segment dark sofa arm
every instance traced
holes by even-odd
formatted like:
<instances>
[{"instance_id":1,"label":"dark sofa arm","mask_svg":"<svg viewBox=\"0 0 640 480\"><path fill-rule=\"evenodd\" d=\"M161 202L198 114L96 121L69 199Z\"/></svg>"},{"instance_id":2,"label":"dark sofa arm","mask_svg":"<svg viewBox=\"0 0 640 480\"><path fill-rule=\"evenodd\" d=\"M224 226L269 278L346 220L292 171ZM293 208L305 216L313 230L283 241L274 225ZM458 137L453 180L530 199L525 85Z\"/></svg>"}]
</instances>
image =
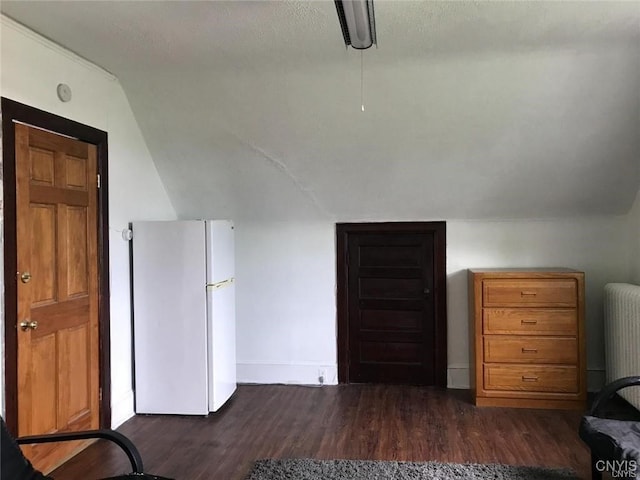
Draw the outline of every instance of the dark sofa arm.
<instances>
[{"instance_id":1,"label":"dark sofa arm","mask_svg":"<svg viewBox=\"0 0 640 480\"><path fill-rule=\"evenodd\" d=\"M594 400L590 410L589 415L596 416L598 409L601 407L614 396L617 391L627 387L640 385L640 376L630 376L621 378L610 383L603 387L601 391L597 395Z\"/></svg>"},{"instance_id":2,"label":"dark sofa arm","mask_svg":"<svg viewBox=\"0 0 640 480\"><path fill-rule=\"evenodd\" d=\"M96 438L108 440L118 445L126 454L131 464L134 473L143 473L143 463L139 452L133 443L124 435L112 430L104 429L94 430L75 432L56 433L52 434L28 436L17 438L16 442L20 444L47 443L77 440L93 439Z\"/></svg>"}]
</instances>

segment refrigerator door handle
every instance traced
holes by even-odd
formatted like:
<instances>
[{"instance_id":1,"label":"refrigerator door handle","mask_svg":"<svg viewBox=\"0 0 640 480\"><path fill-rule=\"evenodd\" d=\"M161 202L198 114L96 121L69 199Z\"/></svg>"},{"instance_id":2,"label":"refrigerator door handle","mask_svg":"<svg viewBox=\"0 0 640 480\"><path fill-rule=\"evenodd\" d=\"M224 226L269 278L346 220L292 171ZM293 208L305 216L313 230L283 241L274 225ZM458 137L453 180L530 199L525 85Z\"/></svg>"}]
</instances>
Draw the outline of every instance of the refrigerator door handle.
<instances>
[{"instance_id":1,"label":"refrigerator door handle","mask_svg":"<svg viewBox=\"0 0 640 480\"><path fill-rule=\"evenodd\" d=\"M206 284L206 288L211 290L223 288L228 286L234 283L235 279L233 276L232 278L222 281L215 283L208 283Z\"/></svg>"}]
</instances>

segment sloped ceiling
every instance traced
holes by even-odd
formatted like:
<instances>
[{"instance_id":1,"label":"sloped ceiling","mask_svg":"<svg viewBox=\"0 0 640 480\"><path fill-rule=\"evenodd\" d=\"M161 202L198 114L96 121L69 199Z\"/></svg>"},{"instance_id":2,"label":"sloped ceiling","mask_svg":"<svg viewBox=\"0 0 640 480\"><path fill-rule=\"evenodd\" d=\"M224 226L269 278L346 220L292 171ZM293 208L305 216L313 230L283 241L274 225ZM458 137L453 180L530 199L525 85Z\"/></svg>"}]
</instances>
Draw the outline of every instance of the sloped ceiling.
<instances>
[{"instance_id":1,"label":"sloped ceiling","mask_svg":"<svg viewBox=\"0 0 640 480\"><path fill-rule=\"evenodd\" d=\"M176 1L112 2L2 1L2 12L115 74L123 85L174 206L182 217L230 217L272 221L293 219L376 220L523 217L554 217L627 213L640 186L640 2L483 2L375 1L379 47L361 53L344 48L333 1ZM60 79L74 88L74 78Z\"/></svg>"}]
</instances>

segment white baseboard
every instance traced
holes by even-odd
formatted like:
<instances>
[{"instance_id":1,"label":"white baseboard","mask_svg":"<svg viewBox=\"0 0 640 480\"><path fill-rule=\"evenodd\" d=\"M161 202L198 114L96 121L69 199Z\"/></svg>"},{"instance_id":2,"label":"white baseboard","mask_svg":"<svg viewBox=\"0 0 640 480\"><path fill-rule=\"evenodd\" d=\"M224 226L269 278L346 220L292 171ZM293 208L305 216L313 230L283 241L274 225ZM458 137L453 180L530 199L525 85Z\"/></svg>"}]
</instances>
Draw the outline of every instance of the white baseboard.
<instances>
[{"instance_id":1,"label":"white baseboard","mask_svg":"<svg viewBox=\"0 0 640 480\"><path fill-rule=\"evenodd\" d=\"M324 372L323 384L328 385L337 385L337 365L301 364L269 364L237 363L237 383L276 384L309 385L320 385L320 372Z\"/></svg>"},{"instance_id":2,"label":"white baseboard","mask_svg":"<svg viewBox=\"0 0 640 480\"><path fill-rule=\"evenodd\" d=\"M130 390L123 395L120 395L117 400L112 397L111 412L111 428L115 429L121 425L127 420L135 415L134 410L134 392Z\"/></svg>"},{"instance_id":3,"label":"white baseboard","mask_svg":"<svg viewBox=\"0 0 640 480\"><path fill-rule=\"evenodd\" d=\"M448 366L447 373L447 388L454 389L470 389L469 369L468 365L457 364L453 364Z\"/></svg>"},{"instance_id":4,"label":"white baseboard","mask_svg":"<svg viewBox=\"0 0 640 480\"><path fill-rule=\"evenodd\" d=\"M324 385L337 385L337 365L297 364L269 364L237 363L237 383L274 384L311 385L319 385L319 372L324 371ZM447 373L447 388L454 389L470 389L469 366L462 364L453 364L448 366ZM587 370L587 379L588 391L592 392L599 391L605 383L605 373L603 368L596 368Z\"/></svg>"},{"instance_id":5,"label":"white baseboard","mask_svg":"<svg viewBox=\"0 0 640 480\"><path fill-rule=\"evenodd\" d=\"M587 371L587 384L589 392L596 392L600 390L604 386L606 381L605 376L605 371L604 366L603 368L589 369Z\"/></svg>"}]
</instances>

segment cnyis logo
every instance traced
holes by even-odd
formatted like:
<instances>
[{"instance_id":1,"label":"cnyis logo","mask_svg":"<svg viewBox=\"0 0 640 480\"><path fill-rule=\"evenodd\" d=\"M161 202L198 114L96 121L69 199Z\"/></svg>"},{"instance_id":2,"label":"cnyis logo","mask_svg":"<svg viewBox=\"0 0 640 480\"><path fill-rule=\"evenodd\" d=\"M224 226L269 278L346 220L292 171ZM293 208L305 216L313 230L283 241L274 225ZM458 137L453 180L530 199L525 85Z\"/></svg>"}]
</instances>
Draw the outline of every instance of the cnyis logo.
<instances>
[{"instance_id":1,"label":"cnyis logo","mask_svg":"<svg viewBox=\"0 0 640 480\"><path fill-rule=\"evenodd\" d=\"M634 460L618 460L610 461L598 460L596 463L596 469L600 472L608 472L614 478L622 478L629 479L640 478L640 471L638 467L638 463Z\"/></svg>"}]
</instances>

